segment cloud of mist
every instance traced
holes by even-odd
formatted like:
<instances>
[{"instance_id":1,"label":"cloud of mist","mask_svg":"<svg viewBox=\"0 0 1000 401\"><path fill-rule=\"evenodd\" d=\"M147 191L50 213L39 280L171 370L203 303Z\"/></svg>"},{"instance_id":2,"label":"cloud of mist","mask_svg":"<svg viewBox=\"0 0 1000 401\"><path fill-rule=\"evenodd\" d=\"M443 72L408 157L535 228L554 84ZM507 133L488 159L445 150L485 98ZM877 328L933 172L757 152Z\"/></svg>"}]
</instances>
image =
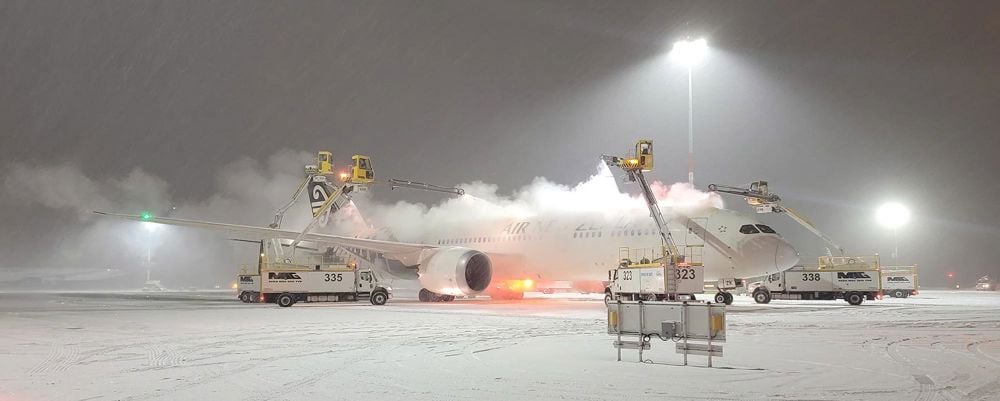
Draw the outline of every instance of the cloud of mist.
<instances>
[{"instance_id":1,"label":"cloud of mist","mask_svg":"<svg viewBox=\"0 0 1000 401\"><path fill-rule=\"evenodd\" d=\"M152 254L153 278L184 285L204 285L230 282L240 263L253 263L256 252L252 244L234 242L218 233L158 225L151 232L146 226L133 222L100 217L90 212L95 210L137 214L145 210L160 216L173 215L179 217L264 226L270 223L276 209L288 201L292 192L302 179L302 166L314 157L309 153L283 150L260 162L245 158L224 166L215 173L217 192L204 199L184 202L174 200L165 181L138 168L120 176L100 178L89 176L74 165L40 165L12 163L0 180L0 187L22 206L47 208L62 221L51 236L30 244L19 244L13 252L23 252L18 259L31 261L20 266L0 266L6 268L19 267L23 270L38 270L41 275L48 269L61 268L99 269L109 268L127 270L144 279L147 246ZM284 221L284 227L300 227L308 220L309 214L304 206L289 209Z\"/></svg>"},{"instance_id":2,"label":"cloud of mist","mask_svg":"<svg viewBox=\"0 0 1000 401\"><path fill-rule=\"evenodd\" d=\"M172 202L167 182L138 168L121 176L99 179L88 176L72 164L53 166L14 164L2 181L4 191L17 194L16 198L29 205L41 206L76 217L77 221L68 221L59 229L65 233L55 250L38 254L34 266L57 266L106 267L144 271L146 248L152 248L154 278L162 279L169 285L207 285L206 281L225 283L231 281L240 263L248 264L256 261L253 245L231 241L218 233L158 225L153 231L132 222L97 217L89 212L96 210L132 213L148 210L157 215L262 226L270 223L276 209L284 205L303 178L302 166L313 161L311 153L283 150L262 161L244 157L223 167L216 172L217 192L203 199L185 202ZM572 186L554 183L541 176L509 194L502 194L496 185L477 181L460 185L467 193L463 197L448 197L431 206L403 201L387 204L377 200L378 188L356 195L354 204L339 213L320 231L351 235L369 232L375 227L383 228L381 236L409 242L428 240L449 230L469 229L468 221L530 220L536 217L555 218L579 214L602 216L609 220L623 214L644 215L646 206L640 196L620 192L611 171L602 163L589 178ZM661 204L674 211L693 212L700 208L723 207L718 195L701 192L684 183L670 185L654 182L652 187ZM304 195L285 215L282 229L300 230L311 219Z\"/></svg>"},{"instance_id":3,"label":"cloud of mist","mask_svg":"<svg viewBox=\"0 0 1000 401\"><path fill-rule=\"evenodd\" d=\"M498 222L531 220L537 218L555 219L583 215L609 222L618 216L647 216L647 207L641 196L621 192L616 181L622 178L616 175L602 162L591 177L572 186L552 182L543 177L537 177L529 184L508 195L501 194L496 185L478 181L460 185L466 192L465 196L448 198L433 206L402 201L389 205L381 204L366 197L357 201L364 217L375 226L386 227L399 241L414 242L444 237L446 231L468 229L468 221ZM717 194L702 192L685 183L665 184L655 181L649 185L666 213L695 213L702 209L723 207L722 199ZM638 184L628 184L638 189Z\"/></svg>"}]
</instances>

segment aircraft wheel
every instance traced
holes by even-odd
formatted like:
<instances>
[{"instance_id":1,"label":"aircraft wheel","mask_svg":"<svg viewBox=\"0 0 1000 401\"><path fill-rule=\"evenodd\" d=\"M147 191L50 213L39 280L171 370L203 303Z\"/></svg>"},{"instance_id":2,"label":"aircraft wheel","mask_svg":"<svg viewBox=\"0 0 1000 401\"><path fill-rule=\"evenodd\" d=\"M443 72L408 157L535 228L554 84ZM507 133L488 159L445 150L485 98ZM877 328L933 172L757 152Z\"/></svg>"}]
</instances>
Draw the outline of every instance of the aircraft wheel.
<instances>
[{"instance_id":1,"label":"aircraft wheel","mask_svg":"<svg viewBox=\"0 0 1000 401\"><path fill-rule=\"evenodd\" d=\"M717 292L714 297L714 301L717 303L725 303L729 304L726 301L726 293L722 292Z\"/></svg>"},{"instance_id":2,"label":"aircraft wheel","mask_svg":"<svg viewBox=\"0 0 1000 401\"><path fill-rule=\"evenodd\" d=\"M276 302L279 306L284 307L289 307L293 305L294 303L294 298L289 294L282 294L277 297Z\"/></svg>"},{"instance_id":3,"label":"aircraft wheel","mask_svg":"<svg viewBox=\"0 0 1000 401\"><path fill-rule=\"evenodd\" d=\"M371 295L370 302L374 305L385 305L388 299L388 295L385 292L381 291L376 291Z\"/></svg>"}]
</instances>

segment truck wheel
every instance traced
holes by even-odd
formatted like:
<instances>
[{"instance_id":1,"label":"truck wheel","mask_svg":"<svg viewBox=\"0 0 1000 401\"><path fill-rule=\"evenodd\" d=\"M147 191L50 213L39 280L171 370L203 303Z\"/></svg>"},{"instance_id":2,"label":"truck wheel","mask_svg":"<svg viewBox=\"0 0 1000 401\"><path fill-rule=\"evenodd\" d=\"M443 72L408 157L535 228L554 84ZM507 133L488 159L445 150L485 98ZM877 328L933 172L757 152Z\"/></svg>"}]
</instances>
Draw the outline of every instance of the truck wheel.
<instances>
[{"instance_id":1,"label":"truck wheel","mask_svg":"<svg viewBox=\"0 0 1000 401\"><path fill-rule=\"evenodd\" d=\"M754 291L753 297L756 303L761 304L766 304L771 301L771 297L768 291Z\"/></svg>"},{"instance_id":2,"label":"truck wheel","mask_svg":"<svg viewBox=\"0 0 1000 401\"><path fill-rule=\"evenodd\" d=\"M281 294L276 298L276 302L279 306L284 307L288 307L292 306L295 302L294 303L294 298L289 294Z\"/></svg>"},{"instance_id":3,"label":"truck wheel","mask_svg":"<svg viewBox=\"0 0 1000 401\"><path fill-rule=\"evenodd\" d=\"M426 289L421 289L418 294L418 298L420 302L432 302L434 298L434 294L430 291Z\"/></svg>"},{"instance_id":4,"label":"truck wheel","mask_svg":"<svg viewBox=\"0 0 1000 401\"><path fill-rule=\"evenodd\" d=\"M717 292L714 297L714 301L717 303L727 303L725 293L721 292Z\"/></svg>"},{"instance_id":5,"label":"truck wheel","mask_svg":"<svg viewBox=\"0 0 1000 401\"><path fill-rule=\"evenodd\" d=\"M385 305L388 299L388 295L384 292L378 291L372 294L370 298L370 302L374 305Z\"/></svg>"},{"instance_id":6,"label":"truck wheel","mask_svg":"<svg viewBox=\"0 0 1000 401\"><path fill-rule=\"evenodd\" d=\"M613 298L611 294L609 293L605 293L604 301L605 305L609 305L612 302Z\"/></svg>"},{"instance_id":7,"label":"truck wheel","mask_svg":"<svg viewBox=\"0 0 1000 401\"><path fill-rule=\"evenodd\" d=\"M898 289L896 290L895 290L891 293L891 297L896 298L904 298L905 296L903 291Z\"/></svg>"},{"instance_id":8,"label":"truck wheel","mask_svg":"<svg viewBox=\"0 0 1000 401\"><path fill-rule=\"evenodd\" d=\"M241 292L239 299L244 303L250 303L252 300L250 294L247 292L243 292L242 294Z\"/></svg>"},{"instance_id":9,"label":"truck wheel","mask_svg":"<svg viewBox=\"0 0 1000 401\"><path fill-rule=\"evenodd\" d=\"M733 294L729 293L724 293L725 297L724 303L727 305L731 305L733 303L734 299L734 298Z\"/></svg>"},{"instance_id":10,"label":"truck wheel","mask_svg":"<svg viewBox=\"0 0 1000 401\"><path fill-rule=\"evenodd\" d=\"M452 302L455 300L455 296L453 295L446 295L442 296L442 301L445 302Z\"/></svg>"},{"instance_id":11,"label":"truck wheel","mask_svg":"<svg viewBox=\"0 0 1000 401\"><path fill-rule=\"evenodd\" d=\"M861 294L856 292L853 292L846 294L845 299L850 305L861 305L864 300L864 296Z\"/></svg>"},{"instance_id":12,"label":"truck wheel","mask_svg":"<svg viewBox=\"0 0 1000 401\"><path fill-rule=\"evenodd\" d=\"M903 291L902 294L902 298L909 298L907 297L911 294L910 293L909 291Z\"/></svg>"}]
</instances>

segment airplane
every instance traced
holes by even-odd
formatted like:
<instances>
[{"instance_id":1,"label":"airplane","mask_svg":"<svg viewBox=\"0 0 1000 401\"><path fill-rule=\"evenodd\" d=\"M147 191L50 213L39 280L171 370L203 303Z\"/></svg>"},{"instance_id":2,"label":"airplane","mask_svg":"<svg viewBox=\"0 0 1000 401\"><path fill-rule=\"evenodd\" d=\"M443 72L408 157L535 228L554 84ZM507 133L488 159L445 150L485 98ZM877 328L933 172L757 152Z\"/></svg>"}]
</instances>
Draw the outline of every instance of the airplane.
<instances>
[{"instance_id":1,"label":"airplane","mask_svg":"<svg viewBox=\"0 0 1000 401\"><path fill-rule=\"evenodd\" d=\"M420 301L450 301L457 297L485 293L493 298L518 299L537 282L552 281L571 281L579 288L603 291L602 280L606 278L608 270L619 263L618 250L623 247L635 249L657 247L660 241L647 210L635 208L571 213L564 212L551 216L536 214L526 218L486 220L476 218L452 223L417 241L404 242L318 233L302 233L288 230L144 215L132 215L101 212L97 214L139 221L223 231L247 239L263 240L300 238L320 246L339 247L374 264L380 272L399 279L418 280L422 288L419 294ZM666 215L671 216L668 225L680 249L700 249L706 282L764 276L786 270L798 264L800 258L794 248L770 227L743 214L731 210L709 207L683 213L661 206Z\"/></svg>"}]
</instances>

